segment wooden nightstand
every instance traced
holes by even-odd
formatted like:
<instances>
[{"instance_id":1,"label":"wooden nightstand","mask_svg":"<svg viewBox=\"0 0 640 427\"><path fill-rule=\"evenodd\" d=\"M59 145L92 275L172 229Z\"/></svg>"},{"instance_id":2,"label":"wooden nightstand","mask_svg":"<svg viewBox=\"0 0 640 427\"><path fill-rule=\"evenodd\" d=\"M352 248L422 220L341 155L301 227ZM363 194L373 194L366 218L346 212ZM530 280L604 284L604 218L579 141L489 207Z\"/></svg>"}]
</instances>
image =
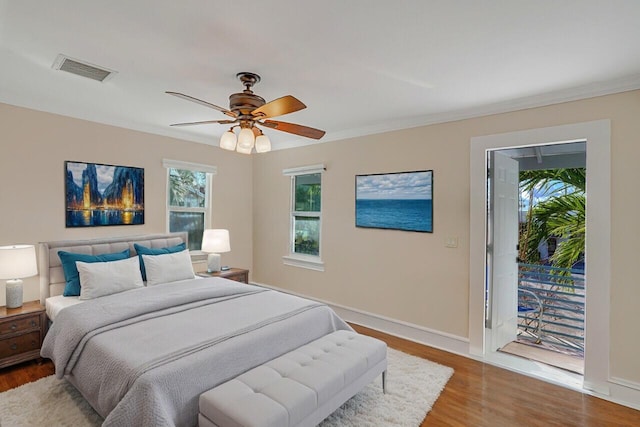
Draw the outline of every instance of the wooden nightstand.
<instances>
[{"instance_id":1,"label":"wooden nightstand","mask_svg":"<svg viewBox=\"0 0 640 427\"><path fill-rule=\"evenodd\" d=\"M36 359L40 357L40 350L47 329L47 325L45 308L37 301L23 303L23 306L18 308L7 308L4 306L0 307L0 368L26 361Z\"/></svg>"},{"instance_id":2,"label":"wooden nightstand","mask_svg":"<svg viewBox=\"0 0 640 427\"><path fill-rule=\"evenodd\" d=\"M248 284L249 270L236 268L230 268L229 270L209 273L207 272L201 272L197 273L198 276L205 277L219 277L241 282Z\"/></svg>"}]
</instances>

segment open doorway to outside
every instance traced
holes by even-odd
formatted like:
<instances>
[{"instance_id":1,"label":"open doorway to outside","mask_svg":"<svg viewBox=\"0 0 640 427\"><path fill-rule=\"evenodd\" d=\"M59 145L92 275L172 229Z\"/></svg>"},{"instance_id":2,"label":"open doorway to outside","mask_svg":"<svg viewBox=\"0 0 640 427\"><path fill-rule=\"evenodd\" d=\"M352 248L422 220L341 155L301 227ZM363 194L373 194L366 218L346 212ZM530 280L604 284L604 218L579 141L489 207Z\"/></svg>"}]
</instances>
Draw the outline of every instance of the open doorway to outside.
<instances>
[{"instance_id":1,"label":"open doorway to outside","mask_svg":"<svg viewBox=\"0 0 640 427\"><path fill-rule=\"evenodd\" d=\"M582 391L588 391L603 396L619 396L622 392L610 382L610 305L611 273L611 121L607 119L591 121L472 137L470 141L470 204L469 279L469 354L486 362L493 364L560 385ZM586 273L590 283L586 286L584 371L583 376L537 362L496 352L492 345L490 331L486 323L488 274L487 267L487 215L489 200L487 189L487 151L571 142L586 141L587 151L587 184L589 197L586 209Z\"/></svg>"},{"instance_id":2,"label":"open doorway to outside","mask_svg":"<svg viewBox=\"0 0 640 427\"><path fill-rule=\"evenodd\" d=\"M495 150L488 151L488 171L487 259L486 325L491 349L543 363L582 375L584 371L585 246L586 202L586 141Z\"/></svg>"}]
</instances>

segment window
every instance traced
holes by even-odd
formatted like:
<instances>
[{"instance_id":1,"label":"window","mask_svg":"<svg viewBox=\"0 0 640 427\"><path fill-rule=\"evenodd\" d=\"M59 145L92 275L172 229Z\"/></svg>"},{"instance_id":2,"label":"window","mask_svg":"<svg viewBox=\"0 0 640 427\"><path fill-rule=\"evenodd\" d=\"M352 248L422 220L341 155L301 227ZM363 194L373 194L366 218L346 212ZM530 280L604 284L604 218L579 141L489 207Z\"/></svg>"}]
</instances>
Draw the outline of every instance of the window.
<instances>
[{"instance_id":1,"label":"window","mask_svg":"<svg viewBox=\"0 0 640 427\"><path fill-rule=\"evenodd\" d=\"M321 174L319 173L304 175L298 175L293 177L294 181L294 208L292 213L293 225L293 253L317 256L319 256L320 244L321 182Z\"/></svg>"},{"instance_id":2,"label":"window","mask_svg":"<svg viewBox=\"0 0 640 427\"><path fill-rule=\"evenodd\" d=\"M290 228L290 253L284 257L285 264L323 271L324 267L321 257L321 242L322 174L324 170L324 165L311 166L284 170L283 173L291 177L291 191Z\"/></svg>"},{"instance_id":3,"label":"window","mask_svg":"<svg viewBox=\"0 0 640 427\"><path fill-rule=\"evenodd\" d=\"M170 232L188 232L189 249L193 251L200 251L204 229L209 228L211 221L211 187L212 177L216 171L216 167L169 160L164 160L163 164L167 169L167 227Z\"/></svg>"}]
</instances>

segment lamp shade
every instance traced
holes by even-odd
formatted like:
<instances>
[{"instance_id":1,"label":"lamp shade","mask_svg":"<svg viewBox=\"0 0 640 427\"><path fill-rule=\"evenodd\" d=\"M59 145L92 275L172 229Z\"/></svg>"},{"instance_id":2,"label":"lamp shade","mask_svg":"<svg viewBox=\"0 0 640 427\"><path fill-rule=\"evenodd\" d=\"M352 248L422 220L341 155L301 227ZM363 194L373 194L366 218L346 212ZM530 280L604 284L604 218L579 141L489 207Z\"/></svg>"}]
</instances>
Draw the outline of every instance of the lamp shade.
<instances>
[{"instance_id":1,"label":"lamp shade","mask_svg":"<svg viewBox=\"0 0 640 427\"><path fill-rule=\"evenodd\" d=\"M38 274L36 260L35 246L31 245L14 245L10 246L4 246L0 247L0 279L19 279L34 276Z\"/></svg>"},{"instance_id":2,"label":"lamp shade","mask_svg":"<svg viewBox=\"0 0 640 427\"><path fill-rule=\"evenodd\" d=\"M255 136L251 128L242 128L238 136L238 147L244 150L249 150L249 151L253 148L255 141Z\"/></svg>"},{"instance_id":3,"label":"lamp shade","mask_svg":"<svg viewBox=\"0 0 640 427\"><path fill-rule=\"evenodd\" d=\"M220 147L226 150L233 151L235 150L236 146L237 139L235 134L230 130L225 132L222 136L220 140Z\"/></svg>"},{"instance_id":4,"label":"lamp shade","mask_svg":"<svg viewBox=\"0 0 640 427\"><path fill-rule=\"evenodd\" d=\"M236 149L237 152L243 154L251 154L252 150L252 148L243 148L242 146L238 145Z\"/></svg>"},{"instance_id":5,"label":"lamp shade","mask_svg":"<svg viewBox=\"0 0 640 427\"><path fill-rule=\"evenodd\" d=\"M230 252L230 246L229 231L225 229L205 229L203 235L201 250L208 253L215 253Z\"/></svg>"},{"instance_id":6,"label":"lamp shade","mask_svg":"<svg viewBox=\"0 0 640 427\"><path fill-rule=\"evenodd\" d=\"M269 138L265 135L259 135L256 139L255 144L256 152L261 153L267 152L271 150L271 143Z\"/></svg>"}]
</instances>

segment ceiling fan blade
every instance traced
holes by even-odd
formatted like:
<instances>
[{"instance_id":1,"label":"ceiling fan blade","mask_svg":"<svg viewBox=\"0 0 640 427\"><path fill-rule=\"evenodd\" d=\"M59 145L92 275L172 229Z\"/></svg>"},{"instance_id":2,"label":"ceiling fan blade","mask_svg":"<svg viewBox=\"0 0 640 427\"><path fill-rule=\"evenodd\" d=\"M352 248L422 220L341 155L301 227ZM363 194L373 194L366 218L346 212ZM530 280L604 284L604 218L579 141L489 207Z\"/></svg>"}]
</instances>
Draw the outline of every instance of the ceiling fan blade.
<instances>
[{"instance_id":1,"label":"ceiling fan blade","mask_svg":"<svg viewBox=\"0 0 640 427\"><path fill-rule=\"evenodd\" d=\"M203 121L193 122L181 123L171 124L170 126L178 127L185 126L199 125L208 124L227 124L234 123L237 121L235 120L211 120L207 121Z\"/></svg>"},{"instance_id":2,"label":"ceiling fan blade","mask_svg":"<svg viewBox=\"0 0 640 427\"><path fill-rule=\"evenodd\" d=\"M184 94L170 91L166 91L165 93L181 98L188 101L194 102L207 107L214 109L223 113L231 117L235 118L238 116L234 113L224 108L210 103Z\"/></svg>"},{"instance_id":3,"label":"ceiling fan blade","mask_svg":"<svg viewBox=\"0 0 640 427\"><path fill-rule=\"evenodd\" d=\"M252 115L261 119L266 118L279 116L283 115L304 109L306 105L296 98L290 95L287 95L269 102L255 109L251 113Z\"/></svg>"},{"instance_id":4,"label":"ceiling fan blade","mask_svg":"<svg viewBox=\"0 0 640 427\"><path fill-rule=\"evenodd\" d=\"M301 125L278 121L268 120L263 121L265 122L259 122L260 124L273 129L302 136L314 139L320 139L325 135L325 131Z\"/></svg>"}]
</instances>

